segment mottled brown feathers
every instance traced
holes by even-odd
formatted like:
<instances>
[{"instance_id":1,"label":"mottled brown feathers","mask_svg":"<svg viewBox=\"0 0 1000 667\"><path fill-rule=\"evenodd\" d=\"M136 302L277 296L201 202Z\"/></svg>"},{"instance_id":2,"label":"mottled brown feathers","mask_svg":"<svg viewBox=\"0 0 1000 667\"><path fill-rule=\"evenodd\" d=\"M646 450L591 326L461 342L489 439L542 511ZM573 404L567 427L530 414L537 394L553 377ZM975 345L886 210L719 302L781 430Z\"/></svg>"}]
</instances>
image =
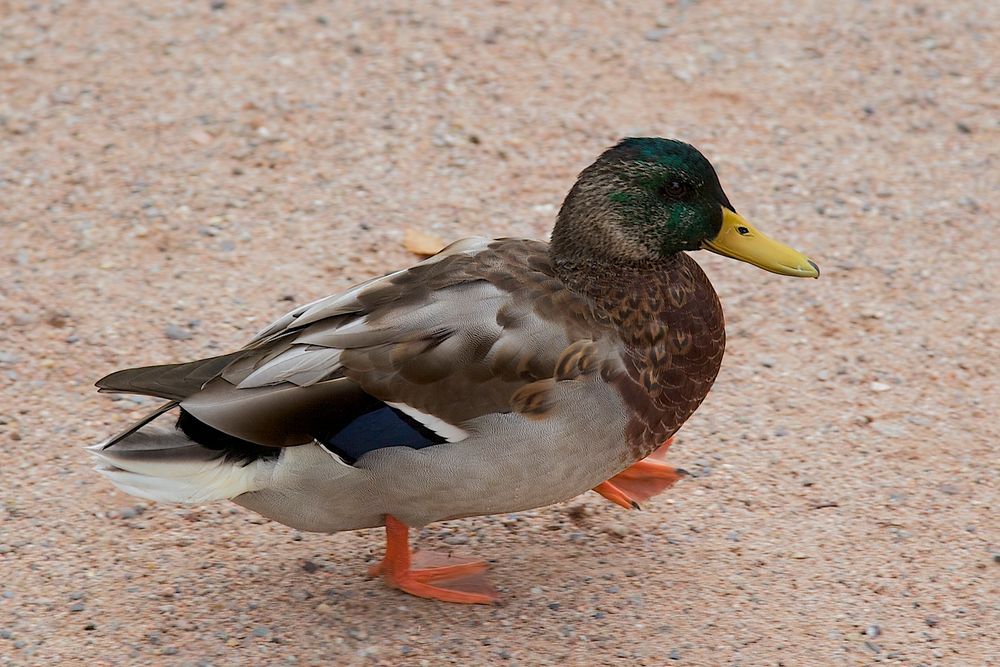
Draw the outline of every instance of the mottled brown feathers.
<instances>
[{"instance_id":1,"label":"mottled brown feathers","mask_svg":"<svg viewBox=\"0 0 1000 667\"><path fill-rule=\"evenodd\" d=\"M511 396L510 405L512 410L531 418L542 418L554 406L553 393L557 380L553 378L543 379L522 386Z\"/></svg>"},{"instance_id":2,"label":"mottled brown feathers","mask_svg":"<svg viewBox=\"0 0 1000 667\"><path fill-rule=\"evenodd\" d=\"M707 394L720 368L725 345L724 321L720 303L707 277L694 260L682 252L666 260L622 266L562 262L558 270L572 290L590 296L596 309L605 313L622 345L624 367L620 371L607 364L602 368L602 376L617 388L631 412L626 435L635 458L646 456L675 432L698 407Z\"/></svg>"},{"instance_id":3,"label":"mottled brown feathers","mask_svg":"<svg viewBox=\"0 0 1000 667\"><path fill-rule=\"evenodd\" d=\"M439 340L430 343L426 330L409 332L418 339L395 342L414 352L411 358L397 348L390 364L371 361L380 351L367 345L345 350L342 359L346 375L374 396L390 401L403 401L418 409L457 423L493 412L517 412L537 417L550 407L550 392L564 351L579 341L611 332L595 318L589 299L565 289L553 272L545 243L501 238L474 254L457 254L397 275L357 297L368 313L367 324L374 329L393 320L393 312L436 298L461 299L463 294L473 294L478 298L468 304L475 312L458 321L438 323ZM355 372L355 368L381 368L381 373ZM461 307L454 314L462 317Z\"/></svg>"}]
</instances>

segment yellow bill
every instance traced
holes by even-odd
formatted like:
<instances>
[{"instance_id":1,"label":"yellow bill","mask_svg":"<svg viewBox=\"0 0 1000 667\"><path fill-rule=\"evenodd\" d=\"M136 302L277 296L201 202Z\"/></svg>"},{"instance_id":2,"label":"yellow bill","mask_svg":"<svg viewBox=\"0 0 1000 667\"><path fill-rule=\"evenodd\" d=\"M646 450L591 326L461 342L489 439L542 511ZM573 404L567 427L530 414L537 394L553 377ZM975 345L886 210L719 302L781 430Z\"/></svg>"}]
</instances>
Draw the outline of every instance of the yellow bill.
<instances>
[{"instance_id":1,"label":"yellow bill","mask_svg":"<svg viewBox=\"0 0 1000 667\"><path fill-rule=\"evenodd\" d=\"M715 253L749 263L765 270L783 275L818 278L820 273L818 266L803 254L770 238L757 230L741 216L723 206L723 222L720 232L713 238L703 242L702 247Z\"/></svg>"}]
</instances>

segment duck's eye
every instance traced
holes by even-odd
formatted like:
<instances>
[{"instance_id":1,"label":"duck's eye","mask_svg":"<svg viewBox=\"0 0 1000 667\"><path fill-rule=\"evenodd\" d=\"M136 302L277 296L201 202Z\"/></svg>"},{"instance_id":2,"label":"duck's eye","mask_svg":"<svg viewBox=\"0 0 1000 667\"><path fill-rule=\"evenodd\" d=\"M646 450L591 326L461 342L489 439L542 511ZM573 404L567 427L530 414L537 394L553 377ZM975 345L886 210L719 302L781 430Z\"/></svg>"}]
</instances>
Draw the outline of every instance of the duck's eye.
<instances>
[{"instance_id":1,"label":"duck's eye","mask_svg":"<svg viewBox=\"0 0 1000 667\"><path fill-rule=\"evenodd\" d=\"M737 227L737 232L741 235L748 235L750 232L748 228L744 226L741 226Z\"/></svg>"},{"instance_id":2,"label":"duck's eye","mask_svg":"<svg viewBox=\"0 0 1000 667\"><path fill-rule=\"evenodd\" d=\"M667 199L676 200L685 198L690 193L690 189L687 183L679 180L672 180L665 182L661 189L661 195Z\"/></svg>"}]
</instances>

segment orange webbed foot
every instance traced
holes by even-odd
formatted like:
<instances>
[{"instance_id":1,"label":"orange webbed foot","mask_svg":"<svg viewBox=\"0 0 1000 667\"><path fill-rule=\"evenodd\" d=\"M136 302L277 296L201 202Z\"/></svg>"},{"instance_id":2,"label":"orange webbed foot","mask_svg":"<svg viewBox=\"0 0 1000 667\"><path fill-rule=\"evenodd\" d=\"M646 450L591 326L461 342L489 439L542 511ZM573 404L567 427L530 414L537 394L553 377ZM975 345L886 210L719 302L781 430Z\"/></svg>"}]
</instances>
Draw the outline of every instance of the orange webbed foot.
<instances>
[{"instance_id":1,"label":"orange webbed foot","mask_svg":"<svg viewBox=\"0 0 1000 667\"><path fill-rule=\"evenodd\" d=\"M484 574L488 567L486 562L427 551L409 552L408 526L388 514L386 520L387 550L383 560L369 569L369 576L382 576L388 585L416 596L447 602L471 604L497 604L500 596Z\"/></svg>"},{"instance_id":2,"label":"orange webbed foot","mask_svg":"<svg viewBox=\"0 0 1000 667\"><path fill-rule=\"evenodd\" d=\"M668 465L664 461L667 450L672 442L671 438L649 455L613 477L592 489L609 500L627 509L640 509L639 502L647 500L670 487L678 480L688 473Z\"/></svg>"},{"instance_id":3,"label":"orange webbed foot","mask_svg":"<svg viewBox=\"0 0 1000 667\"><path fill-rule=\"evenodd\" d=\"M637 501L630 496L623 490L610 481L606 481L591 489L610 501L626 509L642 509Z\"/></svg>"}]
</instances>

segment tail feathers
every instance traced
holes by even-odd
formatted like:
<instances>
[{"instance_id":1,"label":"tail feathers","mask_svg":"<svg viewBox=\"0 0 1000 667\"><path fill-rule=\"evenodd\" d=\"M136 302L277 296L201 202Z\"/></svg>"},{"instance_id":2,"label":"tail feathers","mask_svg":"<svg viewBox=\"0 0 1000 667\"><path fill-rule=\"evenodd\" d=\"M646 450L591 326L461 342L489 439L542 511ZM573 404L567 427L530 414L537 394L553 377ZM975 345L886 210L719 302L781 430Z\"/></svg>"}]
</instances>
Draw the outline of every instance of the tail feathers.
<instances>
[{"instance_id":1,"label":"tail feathers","mask_svg":"<svg viewBox=\"0 0 1000 667\"><path fill-rule=\"evenodd\" d=\"M175 401L171 401L163 404L147 414L124 430L97 444L86 448L93 452L98 452L115 444L133 434L160 416L171 410L179 404Z\"/></svg>"},{"instance_id":2,"label":"tail feathers","mask_svg":"<svg viewBox=\"0 0 1000 667\"><path fill-rule=\"evenodd\" d=\"M221 499L231 499L241 494L263 488L276 462L274 459L260 459L244 465L237 462L227 461L224 452L205 448L176 430L153 426L144 429L89 448L99 464L94 468L123 491L133 495L162 502L200 503Z\"/></svg>"},{"instance_id":3,"label":"tail feathers","mask_svg":"<svg viewBox=\"0 0 1000 667\"><path fill-rule=\"evenodd\" d=\"M245 350L190 362L125 369L110 374L99 380L95 385L103 392L116 392L149 395L179 401L195 393L237 359L246 354Z\"/></svg>"}]
</instances>

